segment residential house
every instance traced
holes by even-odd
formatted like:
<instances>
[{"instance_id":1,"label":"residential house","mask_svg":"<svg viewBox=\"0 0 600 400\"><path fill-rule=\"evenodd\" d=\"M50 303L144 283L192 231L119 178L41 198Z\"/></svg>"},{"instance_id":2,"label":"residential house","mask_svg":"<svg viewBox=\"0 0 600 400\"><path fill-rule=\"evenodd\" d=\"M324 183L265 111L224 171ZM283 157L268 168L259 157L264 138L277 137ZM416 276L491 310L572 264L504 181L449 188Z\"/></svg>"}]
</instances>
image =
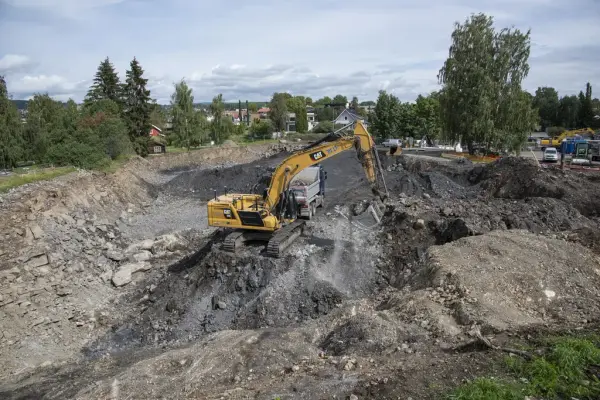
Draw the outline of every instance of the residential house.
<instances>
[{"instance_id":1,"label":"residential house","mask_svg":"<svg viewBox=\"0 0 600 400\"><path fill-rule=\"evenodd\" d=\"M361 116L356 114L351 110L347 108L340 113L334 121L333 121L335 125L345 125L353 123L357 121L360 121L364 123L367 122L364 120L366 119Z\"/></svg>"},{"instance_id":2,"label":"residential house","mask_svg":"<svg viewBox=\"0 0 600 400\"><path fill-rule=\"evenodd\" d=\"M269 117L270 108L266 107L261 107L257 112L259 116L259 119L268 119Z\"/></svg>"},{"instance_id":3,"label":"residential house","mask_svg":"<svg viewBox=\"0 0 600 400\"><path fill-rule=\"evenodd\" d=\"M308 111L308 109L307 109L308 129L309 132L313 130L313 128L317 125L315 112L313 111Z\"/></svg>"},{"instance_id":4,"label":"residential house","mask_svg":"<svg viewBox=\"0 0 600 400\"><path fill-rule=\"evenodd\" d=\"M159 154L166 153L166 142L165 135L163 134L161 129L154 125L152 125L149 133L150 139L148 142L148 154Z\"/></svg>"},{"instance_id":5,"label":"residential house","mask_svg":"<svg viewBox=\"0 0 600 400\"><path fill-rule=\"evenodd\" d=\"M286 118L285 132L295 132L296 130L296 114L294 113L288 112Z\"/></svg>"}]
</instances>

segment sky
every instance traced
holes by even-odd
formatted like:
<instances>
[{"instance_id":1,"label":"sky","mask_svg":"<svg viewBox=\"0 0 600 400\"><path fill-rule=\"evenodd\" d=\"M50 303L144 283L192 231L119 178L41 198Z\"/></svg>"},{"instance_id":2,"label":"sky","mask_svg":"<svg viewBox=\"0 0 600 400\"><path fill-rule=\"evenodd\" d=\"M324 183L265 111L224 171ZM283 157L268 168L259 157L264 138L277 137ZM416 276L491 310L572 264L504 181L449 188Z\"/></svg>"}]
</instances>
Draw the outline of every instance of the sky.
<instances>
[{"instance_id":1,"label":"sky","mask_svg":"<svg viewBox=\"0 0 600 400\"><path fill-rule=\"evenodd\" d=\"M497 28L513 26L524 31L531 28L530 72L523 85L533 93L538 86L553 86L563 95L579 93L587 82L600 85L600 0L367 0L263 0L254 2L237 0L0 0L0 74L5 76L9 91L15 99L28 99L35 93L48 93L58 100L82 100L101 61L109 56L123 80L131 59L136 57L144 69L153 98L167 104L175 82L184 78L193 89L195 101L209 101L220 92L226 101L267 101L275 91L318 98L340 94L365 100L375 100L379 90L384 89L406 102L438 89L437 74L447 56L454 22L462 22L472 13L482 12L494 16Z\"/></svg>"}]
</instances>

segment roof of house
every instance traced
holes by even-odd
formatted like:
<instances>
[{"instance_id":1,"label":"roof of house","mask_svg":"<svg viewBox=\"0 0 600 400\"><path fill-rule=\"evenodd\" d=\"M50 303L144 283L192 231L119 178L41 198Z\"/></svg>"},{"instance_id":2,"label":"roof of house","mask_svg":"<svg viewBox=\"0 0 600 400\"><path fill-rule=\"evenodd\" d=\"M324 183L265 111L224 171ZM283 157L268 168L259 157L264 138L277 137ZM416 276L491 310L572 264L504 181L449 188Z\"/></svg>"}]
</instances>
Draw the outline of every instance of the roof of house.
<instances>
[{"instance_id":1,"label":"roof of house","mask_svg":"<svg viewBox=\"0 0 600 400\"><path fill-rule=\"evenodd\" d=\"M335 120L339 119L342 115L347 114L357 120L363 120L364 118L357 114L346 108L337 116Z\"/></svg>"},{"instance_id":2,"label":"roof of house","mask_svg":"<svg viewBox=\"0 0 600 400\"><path fill-rule=\"evenodd\" d=\"M529 136L529 137L534 138L545 138L549 137L547 133L545 132L532 132Z\"/></svg>"},{"instance_id":3,"label":"roof of house","mask_svg":"<svg viewBox=\"0 0 600 400\"><path fill-rule=\"evenodd\" d=\"M270 110L270 108L266 107L262 107L257 111L260 113L268 113Z\"/></svg>"},{"instance_id":4,"label":"roof of house","mask_svg":"<svg viewBox=\"0 0 600 400\"><path fill-rule=\"evenodd\" d=\"M162 130L158 127L154 125L151 125L151 127L159 131L160 132L162 132Z\"/></svg>"}]
</instances>

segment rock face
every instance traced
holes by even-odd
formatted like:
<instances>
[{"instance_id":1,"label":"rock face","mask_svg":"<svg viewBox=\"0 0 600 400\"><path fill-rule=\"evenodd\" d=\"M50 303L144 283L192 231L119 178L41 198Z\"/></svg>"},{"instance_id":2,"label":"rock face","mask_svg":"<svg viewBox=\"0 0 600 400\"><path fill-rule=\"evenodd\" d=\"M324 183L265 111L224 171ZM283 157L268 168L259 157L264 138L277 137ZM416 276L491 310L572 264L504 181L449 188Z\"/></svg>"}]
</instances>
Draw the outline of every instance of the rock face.
<instances>
[{"instance_id":1,"label":"rock face","mask_svg":"<svg viewBox=\"0 0 600 400\"><path fill-rule=\"evenodd\" d=\"M282 151L280 146L263 146L254 153L246 148L200 151L192 155L177 155L149 160L135 158L115 174L79 172L52 180L25 185L0 196L0 330L0 376L40 365L49 359L56 361L78 355L83 344L108 329L104 318L99 318L98 313L116 315L123 314L113 300L122 294L135 289L134 281L148 278L152 268L158 273L170 257L181 257L183 252L195 250L188 240L195 232L171 233L155 237L156 233L148 233L145 224L130 227L126 224L142 220L164 232L160 213L147 214L145 210L154 202L157 194L154 184L165 184L164 175L154 172L160 169L201 164L205 166L221 163L225 160L247 161L262 158L267 151L273 154ZM198 202L191 202L187 207L197 214Z\"/></svg>"},{"instance_id":2,"label":"rock face","mask_svg":"<svg viewBox=\"0 0 600 400\"><path fill-rule=\"evenodd\" d=\"M116 287L120 287L124 286L128 284L132 281L132 277L134 273L141 271L147 271L151 268L151 264L150 264L143 261L135 263L131 263L120 266L118 270L114 274L112 278L112 282Z\"/></svg>"}]
</instances>

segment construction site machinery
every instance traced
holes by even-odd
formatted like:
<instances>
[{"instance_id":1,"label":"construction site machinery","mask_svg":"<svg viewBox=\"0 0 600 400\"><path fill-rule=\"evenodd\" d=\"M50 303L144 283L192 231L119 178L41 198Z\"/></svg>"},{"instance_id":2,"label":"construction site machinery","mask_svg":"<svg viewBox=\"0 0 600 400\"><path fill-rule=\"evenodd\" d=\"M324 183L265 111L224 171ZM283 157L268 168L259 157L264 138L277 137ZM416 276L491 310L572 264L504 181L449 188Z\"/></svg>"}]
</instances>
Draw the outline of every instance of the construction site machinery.
<instances>
[{"instance_id":1,"label":"construction site machinery","mask_svg":"<svg viewBox=\"0 0 600 400\"><path fill-rule=\"evenodd\" d=\"M290 185L296 176L302 171L350 149L355 149L358 159L362 166L373 191L383 197L387 195L383 172L373 139L361 121L357 122L330 134L324 138L293 153L277 166L271 177L268 189L262 194L244 194L226 193L208 201L208 226L233 229L226 237L222 246L225 251L234 252L246 242L255 241L267 242L267 256L280 257L288 246L302 234L306 221L298 218L301 214L297 192L292 189Z\"/></svg>"},{"instance_id":2,"label":"construction site machinery","mask_svg":"<svg viewBox=\"0 0 600 400\"><path fill-rule=\"evenodd\" d=\"M544 151L548 147L553 147L559 150L564 139L571 138L577 136L590 136L590 137L594 135L594 131L590 128L582 128L584 129L579 129L564 131L559 135L553 138L545 139L541 139L540 144L541 150Z\"/></svg>"},{"instance_id":3,"label":"construction site machinery","mask_svg":"<svg viewBox=\"0 0 600 400\"><path fill-rule=\"evenodd\" d=\"M290 182L290 188L294 193L298 206L299 216L310 220L316 213L317 208L323 206L324 202L326 173L321 165L308 167L297 174Z\"/></svg>"}]
</instances>

